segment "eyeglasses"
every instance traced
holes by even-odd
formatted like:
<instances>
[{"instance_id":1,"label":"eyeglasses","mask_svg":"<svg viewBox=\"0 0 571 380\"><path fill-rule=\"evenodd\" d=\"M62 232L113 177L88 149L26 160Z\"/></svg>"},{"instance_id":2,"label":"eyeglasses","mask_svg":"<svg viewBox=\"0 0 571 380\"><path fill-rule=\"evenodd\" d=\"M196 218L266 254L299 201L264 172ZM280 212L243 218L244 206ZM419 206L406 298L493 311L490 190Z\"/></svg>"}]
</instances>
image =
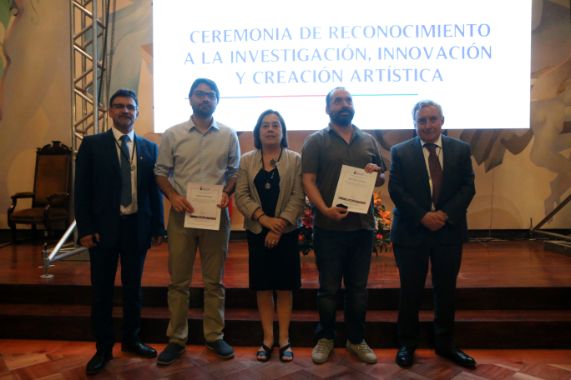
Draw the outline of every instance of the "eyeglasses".
<instances>
[{"instance_id":1,"label":"eyeglasses","mask_svg":"<svg viewBox=\"0 0 571 380\"><path fill-rule=\"evenodd\" d=\"M433 123L434 123L441 119L441 118L436 116L433 116L429 117L423 117L416 120L416 123L420 125L426 125L428 122Z\"/></svg>"},{"instance_id":2,"label":"eyeglasses","mask_svg":"<svg viewBox=\"0 0 571 380\"><path fill-rule=\"evenodd\" d=\"M216 97L216 93L211 91L212 92L207 92L199 90L197 90L193 92L193 95L201 99L206 97L211 100L214 100Z\"/></svg>"},{"instance_id":3,"label":"eyeglasses","mask_svg":"<svg viewBox=\"0 0 571 380\"><path fill-rule=\"evenodd\" d=\"M136 106L132 104L124 104L116 103L111 105L111 108L115 110L123 110L125 107L128 111L132 111L130 112L137 110L137 106Z\"/></svg>"}]
</instances>

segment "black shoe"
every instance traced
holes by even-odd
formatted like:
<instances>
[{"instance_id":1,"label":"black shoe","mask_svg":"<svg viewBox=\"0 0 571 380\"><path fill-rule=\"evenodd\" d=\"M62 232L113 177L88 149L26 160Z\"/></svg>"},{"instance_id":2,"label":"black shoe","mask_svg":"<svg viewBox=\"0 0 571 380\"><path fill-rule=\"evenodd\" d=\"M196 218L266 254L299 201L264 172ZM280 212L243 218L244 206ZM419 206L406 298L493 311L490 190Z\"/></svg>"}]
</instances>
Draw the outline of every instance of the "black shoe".
<instances>
[{"instance_id":1,"label":"black shoe","mask_svg":"<svg viewBox=\"0 0 571 380\"><path fill-rule=\"evenodd\" d=\"M175 343L169 343L162 352L158 355L157 365L162 366L166 366L170 365L175 362L179 358L180 358L185 351L185 347Z\"/></svg>"},{"instance_id":2,"label":"black shoe","mask_svg":"<svg viewBox=\"0 0 571 380\"><path fill-rule=\"evenodd\" d=\"M112 360L112 355L111 351L97 351L95 354L87 364L86 369L86 375L94 375L98 373L103 370L108 361Z\"/></svg>"},{"instance_id":3,"label":"black shoe","mask_svg":"<svg viewBox=\"0 0 571 380\"><path fill-rule=\"evenodd\" d=\"M444 350L436 349L435 351L437 355L443 357L452 361L456 364L463 367L472 369L476 367L476 361L471 357L462 351L458 349L452 349Z\"/></svg>"},{"instance_id":4,"label":"black shoe","mask_svg":"<svg viewBox=\"0 0 571 380\"><path fill-rule=\"evenodd\" d=\"M218 340L211 342L206 342L206 347L215 352L218 357L225 359L230 359L234 357L234 351L232 347L226 342L222 339L218 339Z\"/></svg>"},{"instance_id":5,"label":"black shoe","mask_svg":"<svg viewBox=\"0 0 571 380\"><path fill-rule=\"evenodd\" d=\"M153 358L157 356L157 353L155 349L141 342L137 342L133 343L122 343L122 351L125 352L132 353L141 357L148 358Z\"/></svg>"},{"instance_id":6,"label":"black shoe","mask_svg":"<svg viewBox=\"0 0 571 380\"><path fill-rule=\"evenodd\" d=\"M408 368L412 366L414 361L414 355L415 349L413 348L408 347L404 346L401 346L398 351L396 357L395 362L400 366L404 368Z\"/></svg>"}]
</instances>

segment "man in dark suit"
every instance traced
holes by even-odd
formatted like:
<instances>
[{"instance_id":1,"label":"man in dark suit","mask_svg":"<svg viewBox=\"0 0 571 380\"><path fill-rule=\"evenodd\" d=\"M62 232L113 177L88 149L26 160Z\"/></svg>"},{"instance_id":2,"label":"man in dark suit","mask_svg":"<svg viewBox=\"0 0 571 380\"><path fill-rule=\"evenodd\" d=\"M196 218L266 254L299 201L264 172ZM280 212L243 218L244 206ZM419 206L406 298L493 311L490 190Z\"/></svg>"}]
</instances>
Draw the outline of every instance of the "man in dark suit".
<instances>
[{"instance_id":1,"label":"man in dark suit","mask_svg":"<svg viewBox=\"0 0 571 380\"><path fill-rule=\"evenodd\" d=\"M75 178L75 213L81 246L89 247L91 266L92 300L92 324L96 341L97 352L87 364L86 373L90 375L98 373L112 357L114 338L112 313L114 281L119 257L121 261L121 276L123 295L123 310L122 351L148 358L156 357L156 350L141 342L139 337L141 313L141 280L146 253L151 243L160 244L164 235L162 198L155 180L153 170L158 151L157 145L134 134L134 123L138 115L138 102L135 92L120 88L110 99L109 115L113 122L113 128L107 132L85 137L77 154Z\"/></svg>"},{"instance_id":2,"label":"man in dark suit","mask_svg":"<svg viewBox=\"0 0 571 380\"><path fill-rule=\"evenodd\" d=\"M400 345L395 361L402 367L410 367L413 363L419 335L419 310L428 268L430 262L435 306L434 339L436 353L464 367L475 368L475 360L454 346L455 293L457 277L461 263L462 245L467 239L466 211L475 193L474 178L469 144L440 134L444 120L441 106L433 101L420 101L413 109L414 124L418 136L394 146L391 150L391 162L389 192L395 206L391 236L401 284L399 300L398 334Z\"/></svg>"}]
</instances>

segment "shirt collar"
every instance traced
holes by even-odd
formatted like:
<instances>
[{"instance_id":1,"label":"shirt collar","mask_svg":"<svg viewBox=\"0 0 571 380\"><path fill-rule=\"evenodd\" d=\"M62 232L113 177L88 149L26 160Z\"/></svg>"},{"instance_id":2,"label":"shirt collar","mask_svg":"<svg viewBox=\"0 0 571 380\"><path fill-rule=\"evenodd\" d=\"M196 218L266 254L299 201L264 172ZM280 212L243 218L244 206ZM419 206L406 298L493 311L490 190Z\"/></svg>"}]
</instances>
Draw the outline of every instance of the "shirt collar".
<instances>
[{"instance_id":1,"label":"shirt collar","mask_svg":"<svg viewBox=\"0 0 571 380\"><path fill-rule=\"evenodd\" d=\"M353 131L351 141L352 141L357 137L361 135L361 133L360 129L356 126L352 124L351 126ZM331 123L329 123L327 128L328 133L334 133L337 135L339 135L337 131L332 127Z\"/></svg>"},{"instance_id":2,"label":"shirt collar","mask_svg":"<svg viewBox=\"0 0 571 380\"><path fill-rule=\"evenodd\" d=\"M198 127L197 129L196 125L192 119L192 115L189 119L190 129L189 127L189 132L193 130L194 129L198 130ZM215 119L213 119L212 123L210 126L207 131L210 131L211 128L213 128L217 130L219 130L219 127Z\"/></svg>"},{"instance_id":3,"label":"shirt collar","mask_svg":"<svg viewBox=\"0 0 571 380\"><path fill-rule=\"evenodd\" d=\"M433 143L439 148L442 148L442 135L439 135L438 139ZM421 143L421 146L424 147L424 146L427 142L423 141L425 140L420 139Z\"/></svg>"},{"instance_id":4,"label":"shirt collar","mask_svg":"<svg viewBox=\"0 0 571 380\"><path fill-rule=\"evenodd\" d=\"M114 127L113 126L112 130L115 140L119 142L120 143L121 141L121 137L125 134L123 133ZM128 135L131 142L135 141L134 140L134 134L135 136L134 130L132 130L126 135Z\"/></svg>"}]
</instances>

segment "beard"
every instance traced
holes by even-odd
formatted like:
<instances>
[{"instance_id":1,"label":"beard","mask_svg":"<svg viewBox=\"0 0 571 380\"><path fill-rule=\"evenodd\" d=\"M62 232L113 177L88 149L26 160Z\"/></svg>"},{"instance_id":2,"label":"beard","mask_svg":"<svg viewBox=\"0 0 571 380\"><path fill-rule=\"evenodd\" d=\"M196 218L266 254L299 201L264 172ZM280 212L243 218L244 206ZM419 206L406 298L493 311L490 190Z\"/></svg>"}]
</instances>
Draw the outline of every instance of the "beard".
<instances>
[{"instance_id":1,"label":"beard","mask_svg":"<svg viewBox=\"0 0 571 380\"><path fill-rule=\"evenodd\" d=\"M330 119L332 123L338 125L343 126L347 126L351 125L352 120L354 116L354 110L353 110L349 108L344 108L335 113L330 114Z\"/></svg>"},{"instance_id":2,"label":"beard","mask_svg":"<svg viewBox=\"0 0 571 380\"><path fill-rule=\"evenodd\" d=\"M215 107L214 107L209 104L205 103L200 103L202 104L192 105L193 114L200 118L208 119L208 118L212 117L213 114L215 110Z\"/></svg>"}]
</instances>

